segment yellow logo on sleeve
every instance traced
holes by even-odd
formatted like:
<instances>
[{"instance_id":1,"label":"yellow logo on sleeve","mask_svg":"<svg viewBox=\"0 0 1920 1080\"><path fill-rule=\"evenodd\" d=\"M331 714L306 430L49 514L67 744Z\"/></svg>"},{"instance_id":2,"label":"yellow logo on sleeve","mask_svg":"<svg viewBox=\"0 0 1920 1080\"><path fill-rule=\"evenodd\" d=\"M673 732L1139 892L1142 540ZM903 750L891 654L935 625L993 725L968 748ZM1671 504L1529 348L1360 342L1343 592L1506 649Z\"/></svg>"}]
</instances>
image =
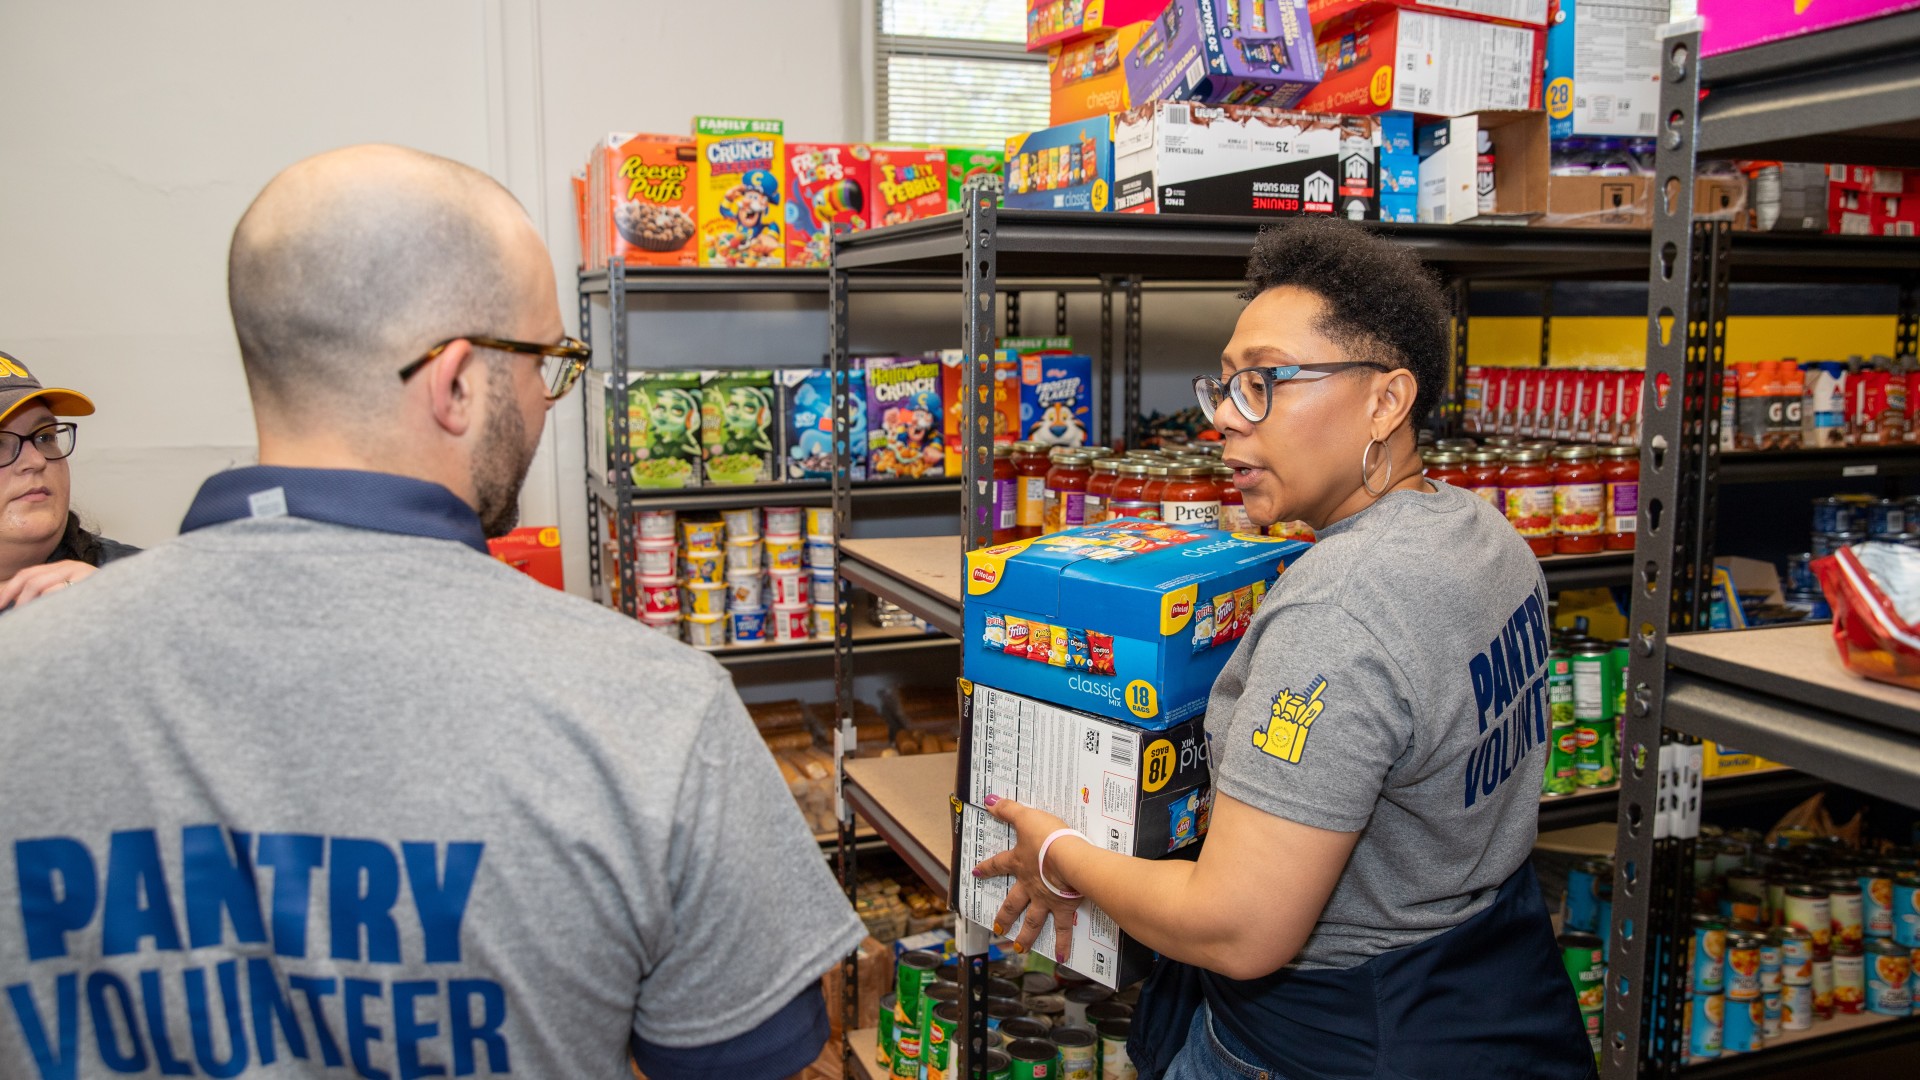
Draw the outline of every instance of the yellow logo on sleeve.
<instances>
[{"instance_id":1,"label":"yellow logo on sleeve","mask_svg":"<svg viewBox=\"0 0 1920 1080\"><path fill-rule=\"evenodd\" d=\"M1252 732L1252 744L1267 754L1292 764L1300 763L1311 726L1324 709L1323 693L1327 685L1325 678L1316 676L1305 695L1293 693L1290 689L1283 689L1274 696L1268 728Z\"/></svg>"}]
</instances>

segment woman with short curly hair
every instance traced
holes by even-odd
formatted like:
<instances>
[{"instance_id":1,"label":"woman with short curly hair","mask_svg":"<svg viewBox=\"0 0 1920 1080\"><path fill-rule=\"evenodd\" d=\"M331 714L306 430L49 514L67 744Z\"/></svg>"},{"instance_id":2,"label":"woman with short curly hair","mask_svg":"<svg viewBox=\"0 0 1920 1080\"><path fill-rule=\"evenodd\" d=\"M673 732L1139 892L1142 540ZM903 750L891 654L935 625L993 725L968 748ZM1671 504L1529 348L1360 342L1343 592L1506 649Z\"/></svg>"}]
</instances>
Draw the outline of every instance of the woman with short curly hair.
<instances>
[{"instance_id":1,"label":"woman with short curly hair","mask_svg":"<svg viewBox=\"0 0 1920 1080\"><path fill-rule=\"evenodd\" d=\"M1136 859L1109 852L1043 812L1001 800L989 808L1018 831L1017 845L974 872L1016 878L994 928L1031 947L1047 918L1068 925L1084 893L1127 933L1164 958L1143 992L1130 1043L1142 1078L1519 1077L1583 1080L1596 1065L1530 864L1547 742L1548 598L1539 564L1499 511L1472 493L1424 477L1415 433L1448 389L1448 311L1442 292L1418 258L1359 227L1334 220L1302 220L1263 232L1250 260L1246 303L1214 374L1193 379L1199 404L1223 437L1224 455L1254 523L1305 520L1319 540L1278 579L1212 690L1206 720L1215 787L1210 831L1196 861Z\"/></svg>"}]
</instances>

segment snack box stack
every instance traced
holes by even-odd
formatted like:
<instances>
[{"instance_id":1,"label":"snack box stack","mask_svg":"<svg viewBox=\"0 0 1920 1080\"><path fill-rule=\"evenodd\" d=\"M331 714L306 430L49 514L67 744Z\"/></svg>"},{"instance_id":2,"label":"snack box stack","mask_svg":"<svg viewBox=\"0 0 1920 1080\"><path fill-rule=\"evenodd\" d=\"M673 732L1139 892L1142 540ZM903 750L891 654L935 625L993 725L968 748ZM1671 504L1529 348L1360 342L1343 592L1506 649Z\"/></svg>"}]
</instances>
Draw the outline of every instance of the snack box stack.
<instances>
[{"instance_id":1,"label":"snack box stack","mask_svg":"<svg viewBox=\"0 0 1920 1080\"><path fill-rule=\"evenodd\" d=\"M1314 0L1309 5L1320 74L1316 85L1291 103L1306 111L1346 114L1404 111L1433 116L1456 116L1491 110L1540 110L1543 106L1546 0L1460 0L1456 3L1425 3L1411 0Z\"/></svg>"},{"instance_id":2,"label":"snack box stack","mask_svg":"<svg viewBox=\"0 0 1920 1080\"><path fill-rule=\"evenodd\" d=\"M596 143L589 152L587 166L576 178L576 199L580 221L582 264L589 270L603 269L613 261L631 266L695 266L698 252L692 241L696 228L694 139L683 135L613 133Z\"/></svg>"},{"instance_id":3,"label":"snack box stack","mask_svg":"<svg viewBox=\"0 0 1920 1080\"><path fill-rule=\"evenodd\" d=\"M1122 61L1165 6L1165 0L1115 0L1087 3L1076 0L1029 0L1027 51L1047 51L1049 74L1050 124L1061 124L1126 109L1131 99Z\"/></svg>"},{"instance_id":4,"label":"snack box stack","mask_svg":"<svg viewBox=\"0 0 1920 1080\"><path fill-rule=\"evenodd\" d=\"M1294 106L1322 80L1322 57L1317 53L1306 0L1243 0L1224 4L1216 0L1171 0L1143 31L1126 56L1124 67L1130 99L1136 105L1163 100L1191 100L1222 104Z\"/></svg>"}]
</instances>

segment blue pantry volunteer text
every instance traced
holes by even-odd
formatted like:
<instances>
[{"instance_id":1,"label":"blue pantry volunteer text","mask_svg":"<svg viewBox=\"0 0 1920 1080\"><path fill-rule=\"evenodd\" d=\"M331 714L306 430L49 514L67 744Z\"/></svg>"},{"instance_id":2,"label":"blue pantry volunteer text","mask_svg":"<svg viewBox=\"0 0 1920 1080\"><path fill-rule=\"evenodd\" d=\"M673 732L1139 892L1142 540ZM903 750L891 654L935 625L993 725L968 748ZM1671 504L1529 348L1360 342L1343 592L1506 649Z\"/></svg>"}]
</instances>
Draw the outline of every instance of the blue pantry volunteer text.
<instances>
[{"instance_id":1,"label":"blue pantry volunteer text","mask_svg":"<svg viewBox=\"0 0 1920 1080\"><path fill-rule=\"evenodd\" d=\"M461 927L484 850L483 842L401 842L308 834L239 832L208 824L182 828L176 857L152 829L114 832L101 852L80 838L52 836L16 841L11 847L30 978L4 987L12 1021L44 1080L79 1077L84 1038L90 1040L107 1070L229 1078L288 1057L353 1069L370 1080L510 1072L506 993L496 980L472 978L390 980L347 977L334 965L460 965ZM135 970L94 966L79 958L171 953L211 948L224 950L197 966L160 962ZM324 972L288 970L286 962L311 957L330 962ZM403 955L401 925L418 930L418 955ZM324 940L309 934L309 916L318 908L327 914Z\"/></svg>"},{"instance_id":2,"label":"blue pantry volunteer text","mask_svg":"<svg viewBox=\"0 0 1920 1080\"><path fill-rule=\"evenodd\" d=\"M1464 773L1464 808L1472 808L1478 799L1491 796L1535 747L1547 743L1549 722L1546 671L1550 652L1546 602L1542 595L1533 592L1517 607L1488 648L1473 657L1467 666L1476 702L1480 742L1467 755Z\"/></svg>"}]
</instances>

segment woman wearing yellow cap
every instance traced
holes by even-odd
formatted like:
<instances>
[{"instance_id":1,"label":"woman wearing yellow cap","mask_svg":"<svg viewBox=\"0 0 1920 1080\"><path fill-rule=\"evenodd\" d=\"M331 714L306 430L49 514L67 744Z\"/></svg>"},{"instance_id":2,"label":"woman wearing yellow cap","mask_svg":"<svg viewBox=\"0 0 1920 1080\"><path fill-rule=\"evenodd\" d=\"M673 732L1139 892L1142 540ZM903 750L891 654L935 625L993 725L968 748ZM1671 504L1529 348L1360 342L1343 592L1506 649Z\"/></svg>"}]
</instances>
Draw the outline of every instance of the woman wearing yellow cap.
<instances>
[{"instance_id":1,"label":"woman wearing yellow cap","mask_svg":"<svg viewBox=\"0 0 1920 1080\"><path fill-rule=\"evenodd\" d=\"M93 414L93 403L78 391L44 387L17 359L0 351L0 612L79 582L108 562L139 550L85 530L70 508L70 473L66 458L74 451L78 427L59 418Z\"/></svg>"}]
</instances>

